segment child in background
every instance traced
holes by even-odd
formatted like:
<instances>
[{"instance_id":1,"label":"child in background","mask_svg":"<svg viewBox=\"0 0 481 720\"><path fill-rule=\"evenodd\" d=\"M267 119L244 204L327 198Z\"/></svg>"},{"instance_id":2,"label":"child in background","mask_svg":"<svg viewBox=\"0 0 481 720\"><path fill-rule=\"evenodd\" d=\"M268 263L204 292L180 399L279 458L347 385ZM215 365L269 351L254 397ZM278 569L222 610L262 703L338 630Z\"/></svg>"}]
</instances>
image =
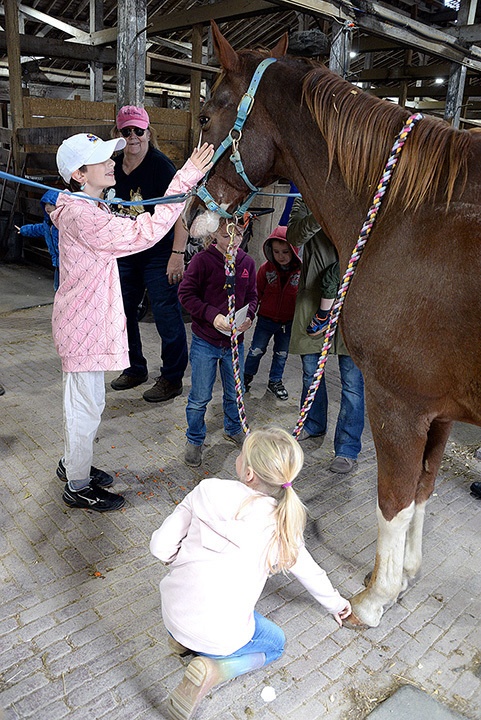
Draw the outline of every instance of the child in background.
<instances>
[{"instance_id":1,"label":"child in background","mask_svg":"<svg viewBox=\"0 0 481 720\"><path fill-rule=\"evenodd\" d=\"M117 258L151 247L172 227L183 209L183 203L157 205L153 214L143 213L134 220L115 216L101 200L105 189L115 185L114 166L111 154L125 146L126 140L121 138L105 142L93 134L81 133L64 140L57 152L57 163L60 174L74 194L60 194L51 219L59 231L60 271L60 284L55 296L52 321L55 347L62 361L65 454L57 469L58 478L67 483L62 497L67 506L85 508L101 512L118 509L124 505L124 497L104 490L114 482L112 476L92 466L93 446L105 404L104 370L120 370L128 365L128 345ZM195 150L184 166L174 177L166 192L171 195L189 191L211 166L213 146L206 144Z\"/></svg>"},{"instance_id":2,"label":"child in background","mask_svg":"<svg viewBox=\"0 0 481 720\"><path fill-rule=\"evenodd\" d=\"M321 298L319 307L306 329L308 335L315 338L326 331L329 322L331 309L338 292L340 280L339 262L336 261L325 268L320 277L320 292Z\"/></svg>"},{"instance_id":3,"label":"child in background","mask_svg":"<svg viewBox=\"0 0 481 720\"><path fill-rule=\"evenodd\" d=\"M258 315L250 349L246 358L244 377L245 390L248 391L251 383L258 370L261 359L266 352L270 339L274 338L272 360L269 373L268 390L281 400L288 400L288 393L282 381L284 369L287 359L301 266L301 261L293 247L286 240L286 226L278 226L267 239L264 244L263 249L267 261L261 265L257 273Z\"/></svg>"},{"instance_id":4,"label":"child in background","mask_svg":"<svg viewBox=\"0 0 481 720\"><path fill-rule=\"evenodd\" d=\"M188 427L186 434L187 439L184 459L186 464L192 467L201 466L203 446L206 435L205 412L211 399L218 365L223 387L224 437L240 447L245 439L238 413L230 337L230 327L228 321L228 295L226 287L225 256L231 239L224 221L215 233L209 236L204 250L194 255L179 286L179 300L192 319L192 336L190 352L191 374L191 386L186 409ZM239 335L238 340L240 371L242 378L243 372L243 333L251 326L257 303L255 262L239 246L242 240L242 229L236 226L234 243L235 261L235 303L236 311L248 306L246 320L237 328Z\"/></svg>"},{"instance_id":5,"label":"child in background","mask_svg":"<svg viewBox=\"0 0 481 720\"><path fill-rule=\"evenodd\" d=\"M54 290L57 291L59 284L59 269L58 230L52 223L50 215L55 208L59 192L54 190L48 190L42 197L40 201L42 205L44 213L44 219L42 223L30 224L24 225L20 227L16 227L17 231L24 237L43 237L49 251L54 269Z\"/></svg>"},{"instance_id":6,"label":"child in background","mask_svg":"<svg viewBox=\"0 0 481 720\"><path fill-rule=\"evenodd\" d=\"M171 647L181 655L192 651L196 656L187 667L182 681L167 700L170 718L187 720L193 716L201 700L211 688L220 683L269 664L279 658L284 651L285 635L278 626L254 610L269 575L290 571L328 612L332 613L339 625L351 612L350 603L334 589L324 570L320 568L305 548L303 536L307 514L292 485L303 465L303 452L298 442L286 431L276 427L256 429L248 435L236 463L238 481L213 478L206 479L190 492L152 536L150 547L151 553L169 566L167 574L160 583L163 621L169 634Z\"/></svg>"}]
</instances>

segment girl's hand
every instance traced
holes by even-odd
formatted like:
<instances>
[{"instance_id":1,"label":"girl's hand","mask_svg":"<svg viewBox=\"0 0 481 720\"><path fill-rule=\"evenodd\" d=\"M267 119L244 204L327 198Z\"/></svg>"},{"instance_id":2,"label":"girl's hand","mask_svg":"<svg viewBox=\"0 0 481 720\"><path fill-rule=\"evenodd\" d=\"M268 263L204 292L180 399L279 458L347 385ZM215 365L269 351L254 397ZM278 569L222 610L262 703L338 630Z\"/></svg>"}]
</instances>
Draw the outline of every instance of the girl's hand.
<instances>
[{"instance_id":1,"label":"girl's hand","mask_svg":"<svg viewBox=\"0 0 481 720\"><path fill-rule=\"evenodd\" d=\"M247 331L251 326L252 325L252 321L248 316L245 321L237 328L238 333L243 333Z\"/></svg>"},{"instance_id":2,"label":"girl's hand","mask_svg":"<svg viewBox=\"0 0 481 720\"><path fill-rule=\"evenodd\" d=\"M213 324L215 328L216 329L220 331L230 331L230 327L228 322L226 316L222 315L223 314L218 314L214 319Z\"/></svg>"},{"instance_id":3,"label":"girl's hand","mask_svg":"<svg viewBox=\"0 0 481 720\"><path fill-rule=\"evenodd\" d=\"M214 146L210 144L204 142L200 148L195 148L190 157L190 159L197 169L205 174L212 166L211 160L213 156L214 152Z\"/></svg>"},{"instance_id":4,"label":"girl's hand","mask_svg":"<svg viewBox=\"0 0 481 720\"><path fill-rule=\"evenodd\" d=\"M334 614L334 618L339 625L341 628L343 624L341 619L346 619L352 612L352 610L350 602L346 600L346 605L343 610L336 614Z\"/></svg>"}]
</instances>

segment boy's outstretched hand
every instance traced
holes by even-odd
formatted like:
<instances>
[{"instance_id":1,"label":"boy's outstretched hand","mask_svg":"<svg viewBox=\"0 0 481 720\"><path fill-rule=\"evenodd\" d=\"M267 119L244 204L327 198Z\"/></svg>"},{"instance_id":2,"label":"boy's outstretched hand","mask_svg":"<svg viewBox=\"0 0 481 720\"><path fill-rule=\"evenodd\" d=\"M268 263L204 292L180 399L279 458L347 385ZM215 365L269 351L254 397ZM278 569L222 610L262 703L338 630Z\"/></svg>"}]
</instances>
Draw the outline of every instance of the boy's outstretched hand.
<instances>
[{"instance_id":1,"label":"boy's outstretched hand","mask_svg":"<svg viewBox=\"0 0 481 720\"><path fill-rule=\"evenodd\" d=\"M349 601L346 601L346 605L343 610L336 614L334 614L334 618L339 625L341 628L342 626L342 620L348 617L352 612L352 610L351 605Z\"/></svg>"},{"instance_id":2,"label":"boy's outstretched hand","mask_svg":"<svg viewBox=\"0 0 481 720\"><path fill-rule=\"evenodd\" d=\"M211 160L214 153L214 147L212 144L204 143L198 148L195 148L192 153L190 159L197 169L205 173L209 170L212 166Z\"/></svg>"}]
</instances>

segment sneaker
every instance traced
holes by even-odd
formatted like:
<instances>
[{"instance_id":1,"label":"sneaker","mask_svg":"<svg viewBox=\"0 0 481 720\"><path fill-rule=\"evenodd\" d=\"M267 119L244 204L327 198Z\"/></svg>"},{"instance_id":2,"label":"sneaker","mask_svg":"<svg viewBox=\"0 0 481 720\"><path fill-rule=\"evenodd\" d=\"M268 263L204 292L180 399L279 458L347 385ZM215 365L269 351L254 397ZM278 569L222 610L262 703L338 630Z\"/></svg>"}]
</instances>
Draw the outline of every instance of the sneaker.
<instances>
[{"instance_id":1,"label":"sneaker","mask_svg":"<svg viewBox=\"0 0 481 720\"><path fill-rule=\"evenodd\" d=\"M184 460L185 464L191 467L197 467L201 465L202 459L203 445L195 445L187 441L184 456Z\"/></svg>"},{"instance_id":2,"label":"sneaker","mask_svg":"<svg viewBox=\"0 0 481 720\"><path fill-rule=\"evenodd\" d=\"M313 336L317 336L323 333L326 329L329 323L330 315L329 310L325 316L319 316L319 309L310 322L306 329L308 335Z\"/></svg>"},{"instance_id":3,"label":"sneaker","mask_svg":"<svg viewBox=\"0 0 481 720\"><path fill-rule=\"evenodd\" d=\"M160 376L155 383L150 389L143 393L143 398L148 402L163 402L182 394L183 388L182 380L174 383L161 376Z\"/></svg>"},{"instance_id":4,"label":"sneaker","mask_svg":"<svg viewBox=\"0 0 481 720\"><path fill-rule=\"evenodd\" d=\"M236 444L238 448L242 448L246 435L241 430L241 432L234 435L230 435L225 432L223 434L224 439L228 440Z\"/></svg>"},{"instance_id":5,"label":"sneaker","mask_svg":"<svg viewBox=\"0 0 481 720\"><path fill-rule=\"evenodd\" d=\"M104 471L91 466L90 471L90 482L92 486L101 487L105 488L111 486L113 483L113 477ZM61 458L59 462L56 472L58 478L63 482L67 483L67 476L65 467Z\"/></svg>"},{"instance_id":6,"label":"sneaker","mask_svg":"<svg viewBox=\"0 0 481 720\"><path fill-rule=\"evenodd\" d=\"M66 485L63 495L64 502L70 507L85 508L99 512L103 512L115 510L122 508L126 502L123 496L109 492L91 484L84 489L77 491L73 491Z\"/></svg>"},{"instance_id":7,"label":"sneaker","mask_svg":"<svg viewBox=\"0 0 481 720\"><path fill-rule=\"evenodd\" d=\"M245 392L247 392L250 390L250 386L252 382L254 377L253 375L245 374L244 375L244 384Z\"/></svg>"},{"instance_id":8,"label":"sneaker","mask_svg":"<svg viewBox=\"0 0 481 720\"><path fill-rule=\"evenodd\" d=\"M340 456L336 456L331 463L329 470L336 473L342 474L346 474L352 471L357 465L357 460Z\"/></svg>"},{"instance_id":9,"label":"sneaker","mask_svg":"<svg viewBox=\"0 0 481 720\"><path fill-rule=\"evenodd\" d=\"M115 379L110 383L112 388L118 391L130 389L142 384L148 380L148 373L140 376L136 375L130 375L123 372L120 376Z\"/></svg>"},{"instance_id":10,"label":"sneaker","mask_svg":"<svg viewBox=\"0 0 481 720\"><path fill-rule=\"evenodd\" d=\"M168 716L173 720L190 720L195 714L203 697L216 685L223 681L225 677L221 670L221 664L217 661L207 657L195 657L186 668L183 679L167 700Z\"/></svg>"},{"instance_id":11,"label":"sneaker","mask_svg":"<svg viewBox=\"0 0 481 720\"><path fill-rule=\"evenodd\" d=\"M282 381L269 381L268 386L268 390L276 396L280 400L284 401L288 399L288 393Z\"/></svg>"}]
</instances>

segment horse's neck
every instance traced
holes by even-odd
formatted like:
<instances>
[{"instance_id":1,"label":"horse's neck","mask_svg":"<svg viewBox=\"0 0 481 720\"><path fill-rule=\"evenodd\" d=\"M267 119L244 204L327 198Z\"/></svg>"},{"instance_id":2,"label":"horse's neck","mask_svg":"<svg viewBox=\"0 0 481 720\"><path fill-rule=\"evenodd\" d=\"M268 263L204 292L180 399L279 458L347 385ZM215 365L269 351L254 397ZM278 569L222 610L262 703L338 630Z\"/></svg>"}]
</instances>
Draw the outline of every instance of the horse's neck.
<instances>
[{"instance_id":1,"label":"horse's neck","mask_svg":"<svg viewBox=\"0 0 481 720\"><path fill-rule=\"evenodd\" d=\"M326 144L315 122L311 119L304 127L297 126L286 140L284 146L287 150L283 154L282 161L286 168L284 172L296 185L304 200L336 247L341 256L351 252L356 231L360 229L366 209L365 204L361 199L353 197L347 188L335 161L329 172Z\"/></svg>"}]
</instances>

